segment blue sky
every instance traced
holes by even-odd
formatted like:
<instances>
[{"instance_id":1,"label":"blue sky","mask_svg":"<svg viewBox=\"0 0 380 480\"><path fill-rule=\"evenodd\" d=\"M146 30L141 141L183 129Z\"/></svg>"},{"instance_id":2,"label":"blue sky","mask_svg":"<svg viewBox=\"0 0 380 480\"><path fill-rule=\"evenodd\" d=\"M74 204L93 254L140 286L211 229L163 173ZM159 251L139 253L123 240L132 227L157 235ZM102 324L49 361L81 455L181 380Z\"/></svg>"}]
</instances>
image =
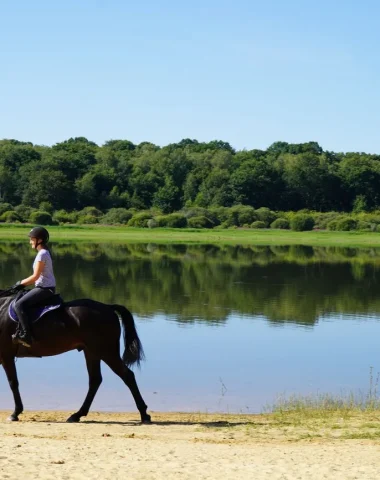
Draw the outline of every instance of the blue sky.
<instances>
[{"instance_id":1,"label":"blue sky","mask_svg":"<svg viewBox=\"0 0 380 480\"><path fill-rule=\"evenodd\" d=\"M127 139L137 143L148 140L161 146L187 137L205 141L219 139L230 142L237 149L266 148L275 141L299 142L318 141L325 150L380 153L380 30L378 26L380 3L374 0L303 0L230 0L194 0L187 2L168 0L56 0L3 0L0 5L0 138L12 138L48 145L76 136L84 136L100 144L110 139Z\"/></svg>"}]
</instances>

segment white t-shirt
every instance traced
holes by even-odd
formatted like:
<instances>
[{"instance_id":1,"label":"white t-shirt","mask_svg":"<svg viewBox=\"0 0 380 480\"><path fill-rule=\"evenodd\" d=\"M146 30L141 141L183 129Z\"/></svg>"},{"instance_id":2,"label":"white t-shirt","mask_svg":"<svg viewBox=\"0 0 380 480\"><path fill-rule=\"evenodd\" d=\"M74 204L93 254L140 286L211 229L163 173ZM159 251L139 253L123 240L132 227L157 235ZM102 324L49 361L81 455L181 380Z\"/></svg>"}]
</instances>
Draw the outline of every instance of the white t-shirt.
<instances>
[{"instance_id":1,"label":"white t-shirt","mask_svg":"<svg viewBox=\"0 0 380 480\"><path fill-rule=\"evenodd\" d=\"M36 281L35 284L36 287L41 287L50 288L56 286L56 282L53 270L52 260L49 251L45 249L42 249L38 251L33 264L33 271L38 262L44 262L44 267L40 276Z\"/></svg>"}]
</instances>

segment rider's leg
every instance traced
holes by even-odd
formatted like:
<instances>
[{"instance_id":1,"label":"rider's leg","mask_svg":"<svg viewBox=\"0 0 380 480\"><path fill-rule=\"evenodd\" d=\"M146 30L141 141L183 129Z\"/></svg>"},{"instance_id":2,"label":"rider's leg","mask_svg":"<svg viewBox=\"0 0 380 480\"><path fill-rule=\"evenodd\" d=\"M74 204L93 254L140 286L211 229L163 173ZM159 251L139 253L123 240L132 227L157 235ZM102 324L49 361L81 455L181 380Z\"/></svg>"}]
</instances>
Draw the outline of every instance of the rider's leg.
<instances>
[{"instance_id":1,"label":"rider's leg","mask_svg":"<svg viewBox=\"0 0 380 480\"><path fill-rule=\"evenodd\" d=\"M17 341L30 348L32 341L31 331L27 312L29 308L40 303L41 303L49 297L53 295L52 291L50 290L40 288L36 287L29 291L15 303L15 310L19 319L20 323L21 329L20 333L12 336L13 340Z\"/></svg>"}]
</instances>

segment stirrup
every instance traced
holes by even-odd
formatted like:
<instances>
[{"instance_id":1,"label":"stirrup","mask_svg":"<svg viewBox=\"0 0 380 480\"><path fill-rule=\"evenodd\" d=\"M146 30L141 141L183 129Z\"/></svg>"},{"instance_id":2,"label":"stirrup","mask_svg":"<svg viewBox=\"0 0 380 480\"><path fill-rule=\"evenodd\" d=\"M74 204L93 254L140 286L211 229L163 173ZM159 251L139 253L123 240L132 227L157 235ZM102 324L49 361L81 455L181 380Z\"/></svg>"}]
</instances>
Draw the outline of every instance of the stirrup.
<instances>
[{"instance_id":1,"label":"stirrup","mask_svg":"<svg viewBox=\"0 0 380 480\"><path fill-rule=\"evenodd\" d=\"M28 348L31 348L32 344L32 340L31 338L27 338L26 339L27 335L20 336L20 334L13 334L12 337L12 343L16 344L20 344Z\"/></svg>"}]
</instances>

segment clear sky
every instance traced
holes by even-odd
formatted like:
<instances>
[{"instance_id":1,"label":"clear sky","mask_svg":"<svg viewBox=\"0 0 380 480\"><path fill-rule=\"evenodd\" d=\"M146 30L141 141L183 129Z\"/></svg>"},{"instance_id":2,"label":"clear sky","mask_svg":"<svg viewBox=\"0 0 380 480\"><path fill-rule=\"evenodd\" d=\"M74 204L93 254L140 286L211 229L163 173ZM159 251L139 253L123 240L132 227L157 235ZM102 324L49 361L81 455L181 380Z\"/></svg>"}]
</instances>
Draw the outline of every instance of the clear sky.
<instances>
[{"instance_id":1,"label":"clear sky","mask_svg":"<svg viewBox=\"0 0 380 480\"><path fill-rule=\"evenodd\" d=\"M194 0L1 0L0 8L0 138L10 138L48 145L76 136L84 136L100 144L110 139L128 139L135 143L147 140L162 146L189 137L205 141L218 139L230 142L237 149L266 148L275 141L299 142L318 141L325 150L380 153L380 2L375 0Z\"/></svg>"}]
</instances>

